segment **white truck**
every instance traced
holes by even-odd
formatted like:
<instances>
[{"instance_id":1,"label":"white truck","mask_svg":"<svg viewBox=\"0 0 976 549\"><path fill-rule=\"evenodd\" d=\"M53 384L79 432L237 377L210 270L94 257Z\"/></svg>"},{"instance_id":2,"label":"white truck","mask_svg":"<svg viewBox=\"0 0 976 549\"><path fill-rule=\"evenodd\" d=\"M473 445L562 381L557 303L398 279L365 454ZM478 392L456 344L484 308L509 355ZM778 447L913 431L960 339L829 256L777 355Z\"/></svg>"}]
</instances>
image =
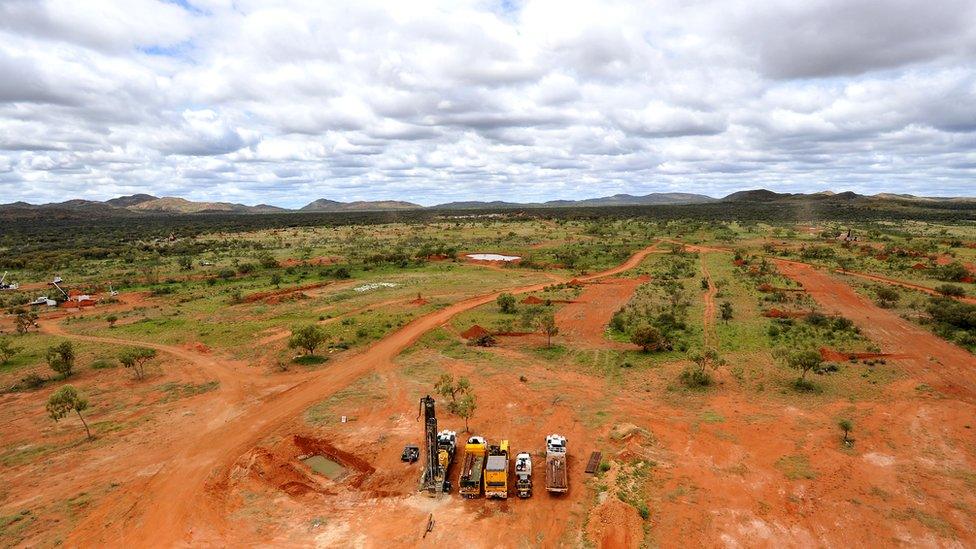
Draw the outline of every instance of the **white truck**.
<instances>
[{"instance_id":1,"label":"white truck","mask_svg":"<svg viewBox=\"0 0 976 549\"><path fill-rule=\"evenodd\" d=\"M532 494L532 462L530 453L523 452L516 455L515 462L516 492L519 498L529 498Z\"/></svg>"},{"instance_id":2,"label":"white truck","mask_svg":"<svg viewBox=\"0 0 976 549\"><path fill-rule=\"evenodd\" d=\"M558 434L551 434L546 437L546 488L548 492L560 494L568 491L567 438Z\"/></svg>"}]
</instances>

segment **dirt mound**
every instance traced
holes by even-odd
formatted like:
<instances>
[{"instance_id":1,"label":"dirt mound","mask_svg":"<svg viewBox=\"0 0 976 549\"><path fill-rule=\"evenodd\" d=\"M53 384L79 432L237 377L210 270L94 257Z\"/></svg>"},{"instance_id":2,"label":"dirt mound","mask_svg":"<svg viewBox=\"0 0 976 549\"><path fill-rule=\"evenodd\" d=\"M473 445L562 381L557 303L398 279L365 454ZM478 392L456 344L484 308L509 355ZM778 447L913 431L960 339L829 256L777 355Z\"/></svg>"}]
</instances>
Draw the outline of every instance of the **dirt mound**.
<instances>
[{"instance_id":1,"label":"dirt mound","mask_svg":"<svg viewBox=\"0 0 976 549\"><path fill-rule=\"evenodd\" d=\"M791 318L801 318L809 315L809 312L797 311L787 311L775 308L764 311L763 316L769 318L778 318L782 319Z\"/></svg>"},{"instance_id":2,"label":"dirt mound","mask_svg":"<svg viewBox=\"0 0 976 549\"><path fill-rule=\"evenodd\" d=\"M429 302L429 301L425 299L418 292L416 299L410 301L409 304L417 306L422 306L430 303Z\"/></svg>"},{"instance_id":3,"label":"dirt mound","mask_svg":"<svg viewBox=\"0 0 976 549\"><path fill-rule=\"evenodd\" d=\"M459 334L466 339L476 339L491 333L487 330L479 325L474 325Z\"/></svg>"},{"instance_id":4,"label":"dirt mound","mask_svg":"<svg viewBox=\"0 0 976 549\"><path fill-rule=\"evenodd\" d=\"M613 496L608 496L605 501L593 509L590 514L587 526L587 535L599 548L614 549L620 548L639 547L643 539L643 524L640 516L634 508Z\"/></svg>"},{"instance_id":5,"label":"dirt mound","mask_svg":"<svg viewBox=\"0 0 976 549\"><path fill-rule=\"evenodd\" d=\"M545 301L535 296L529 296L520 301L523 304L536 305L545 303Z\"/></svg>"},{"instance_id":6,"label":"dirt mound","mask_svg":"<svg viewBox=\"0 0 976 549\"><path fill-rule=\"evenodd\" d=\"M893 358L893 355L885 353L851 352L844 352L822 347L819 351L824 361L833 362L844 362L852 360L867 360L883 358Z\"/></svg>"},{"instance_id":7,"label":"dirt mound","mask_svg":"<svg viewBox=\"0 0 976 549\"><path fill-rule=\"evenodd\" d=\"M197 342L187 345L188 349L198 352L202 354L208 354L212 352L211 348L205 344L201 342Z\"/></svg>"}]
</instances>

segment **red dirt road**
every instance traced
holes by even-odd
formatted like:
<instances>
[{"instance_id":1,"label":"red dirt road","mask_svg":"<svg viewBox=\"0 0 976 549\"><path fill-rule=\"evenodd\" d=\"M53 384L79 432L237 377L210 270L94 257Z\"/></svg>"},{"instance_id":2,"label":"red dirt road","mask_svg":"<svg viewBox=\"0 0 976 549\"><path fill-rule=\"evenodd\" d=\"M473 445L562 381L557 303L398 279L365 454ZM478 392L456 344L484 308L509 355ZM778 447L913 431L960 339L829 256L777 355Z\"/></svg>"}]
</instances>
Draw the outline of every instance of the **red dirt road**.
<instances>
[{"instance_id":1,"label":"red dirt road","mask_svg":"<svg viewBox=\"0 0 976 549\"><path fill-rule=\"evenodd\" d=\"M908 372L947 393L968 399L976 399L976 358L968 352L901 318L892 312L882 309L859 295L848 285L810 266L795 262L777 261L781 273L800 283L818 303L830 312L843 315L852 321L872 340L881 346L884 352L900 355L899 362Z\"/></svg>"},{"instance_id":2,"label":"red dirt road","mask_svg":"<svg viewBox=\"0 0 976 549\"><path fill-rule=\"evenodd\" d=\"M576 346L604 348L614 346L622 348L632 348L632 345L622 344L615 345L605 337L606 328L613 314L624 305L639 285L648 280L645 276L636 278L618 278L604 280L597 284L589 285L578 300L563 307L556 313L555 318L560 330L560 336L573 342Z\"/></svg>"},{"instance_id":3,"label":"red dirt road","mask_svg":"<svg viewBox=\"0 0 976 549\"><path fill-rule=\"evenodd\" d=\"M165 465L149 478L133 479L90 513L78 526L66 542L68 546L110 545L115 546L149 545L162 546L211 544L218 545L226 538L226 524L221 511L220 479L239 458L313 404L346 387L366 373L387 371L395 367L393 359L424 334L447 322L455 315L494 300L500 291L465 300L417 319L363 351L337 362L292 386L269 395L256 402L241 400L218 421L209 421L203 429L183 433L185 438L171 447L160 449L160 461ZM579 279L589 281L615 275L638 266L657 244L636 253L618 267ZM537 284L508 291L513 294L541 290L546 284ZM225 364L215 367L218 371L226 367L232 372L234 368ZM208 482L218 482L210 487L215 493L208 493Z\"/></svg>"}]
</instances>

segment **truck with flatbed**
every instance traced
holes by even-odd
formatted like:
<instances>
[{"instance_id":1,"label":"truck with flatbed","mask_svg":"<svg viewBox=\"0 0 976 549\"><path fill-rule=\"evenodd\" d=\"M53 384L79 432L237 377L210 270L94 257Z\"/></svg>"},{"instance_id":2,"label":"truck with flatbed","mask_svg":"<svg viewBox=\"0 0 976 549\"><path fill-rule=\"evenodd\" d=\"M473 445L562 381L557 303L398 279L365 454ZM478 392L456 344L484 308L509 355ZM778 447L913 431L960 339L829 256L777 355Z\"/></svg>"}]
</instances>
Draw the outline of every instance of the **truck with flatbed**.
<instances>
[{"instance_id":1,"label":"truck with flatbed","mask_svg":"<svg viewBox=\"0 0 976 549\"><path fill-rule=\"evenodd\" d=\"M557 434L551 434L546 437L546 488L548 492L559 494L564 493L568 491L567 441L564 436Z\"/></svg>"},{"instance_id":2,"label":"truck with flatbed","mask_svg":"<svg viewBox=\"0 0 976 549\"><path fill-rule=\"evenodd\" d=\"M466 498L476 498L481 496L484 470L487 451L487 441L481 436L471 436L465 446L465 454L459 479L459 493Z\"/></svg>"},{"instance_id":3,"label":"truck with flatbed","mask_svg":"<svg viewBox=\"0 0 976 549\"><path fill-rule=\"evenodd\" d=\"M508 495L509 451L509 444L508 440L503 440L497 445L489 445L488 448L484 476L484 485L486 498L496 498L507 499Z\"/></svg>"}]
</instances>

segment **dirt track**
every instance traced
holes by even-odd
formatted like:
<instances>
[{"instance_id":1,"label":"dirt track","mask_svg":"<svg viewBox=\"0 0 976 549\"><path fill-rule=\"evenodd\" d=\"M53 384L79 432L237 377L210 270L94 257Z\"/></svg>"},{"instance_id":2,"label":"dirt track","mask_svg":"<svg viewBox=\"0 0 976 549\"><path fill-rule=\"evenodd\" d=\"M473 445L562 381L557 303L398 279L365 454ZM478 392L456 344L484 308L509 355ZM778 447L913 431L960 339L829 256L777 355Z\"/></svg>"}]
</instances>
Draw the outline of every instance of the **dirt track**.
<instances>
[{"instance_id":1,"label":"dirt track","mask_svg":"<svg viewBox=\"0 0 976 549\"><path fill-rule=\"evenodd\" d=\"M884 352L896 354L904 357L899 361L907 371L948 394L968 399L976 398L976 381L972 378L976 370L976 359L970 353L899 317L895 314L879 307L859 295L848 285L808 265L790 261L777 261L781 273L800 283L818 303L830 312L840 314L850 319L872 340L881 346Z\"/></svg>"},{"instance_id":2,"label":"dirt track","mask_svg":"<svg viewBox=\"0 0 976 549\"><path fill-rule=\"evenodd\" d=\"M714 328L716 312L715 297L717 293L717 289L707 268L704 254L700 254L702 275L708 281L708 288L705 292L703 298L704 307L703 316L703 328L704 338L706 346L710 346L714 345Z\"/></svg>"},{"instance_id":3,"label":"dirt track","mask_svg":"<svg viewBox=\"0 0 976 549\"><path fill-rule=\"evenodd\" d=\"M110 545L115 546L146 545L161 546L209 544L220 544L225 537L225 522L220 510L220 493L210 494L207 489L208 483L227 471L237 459L313 404L349 385L366 373L387 371L394 368L393 359L424 334L447 322L455 315L494 300L500 291L464 300L415 320L363 351L347 357L289 387L274 391L255 401L242 390L225 393L241 400L228 404L228 411L217 421L209 421L198 430L181 433L185 437L167 448L159 449L162 468L150 477L134 478L89 514L77 527L67 541L68 546ZM223 394L225 380L229 387L241 387L239 376L243 375L235 365L213 358L195 356L194 363L221 377ZM582 281L590 281L619 274L637 266L657 245L653 245L636 253L619 266L600 273L578 278ZM508 290L514 294L541 290L545 283ZM159 345L149 345L162 351L177 354L185 350ZM127 341L105 338L108 343L131 344ZM88 339L62 332L63 336Z\"/></svg>"},{"instance_id":4,"label":"dirt track","mask_svg":"<svg viewBox=\"0 0 976 549\"><path fill-rule=\"evenodd\" d=\"M938 292L930 288L923 286L907 282L881 276L842 270L838 270L835 272L846 275L883 283L898 286L923 292L935 296L943 295ZM976 298L968 297L954 298L965 303L976 304Z\"/></svg>"}]
</instances>

